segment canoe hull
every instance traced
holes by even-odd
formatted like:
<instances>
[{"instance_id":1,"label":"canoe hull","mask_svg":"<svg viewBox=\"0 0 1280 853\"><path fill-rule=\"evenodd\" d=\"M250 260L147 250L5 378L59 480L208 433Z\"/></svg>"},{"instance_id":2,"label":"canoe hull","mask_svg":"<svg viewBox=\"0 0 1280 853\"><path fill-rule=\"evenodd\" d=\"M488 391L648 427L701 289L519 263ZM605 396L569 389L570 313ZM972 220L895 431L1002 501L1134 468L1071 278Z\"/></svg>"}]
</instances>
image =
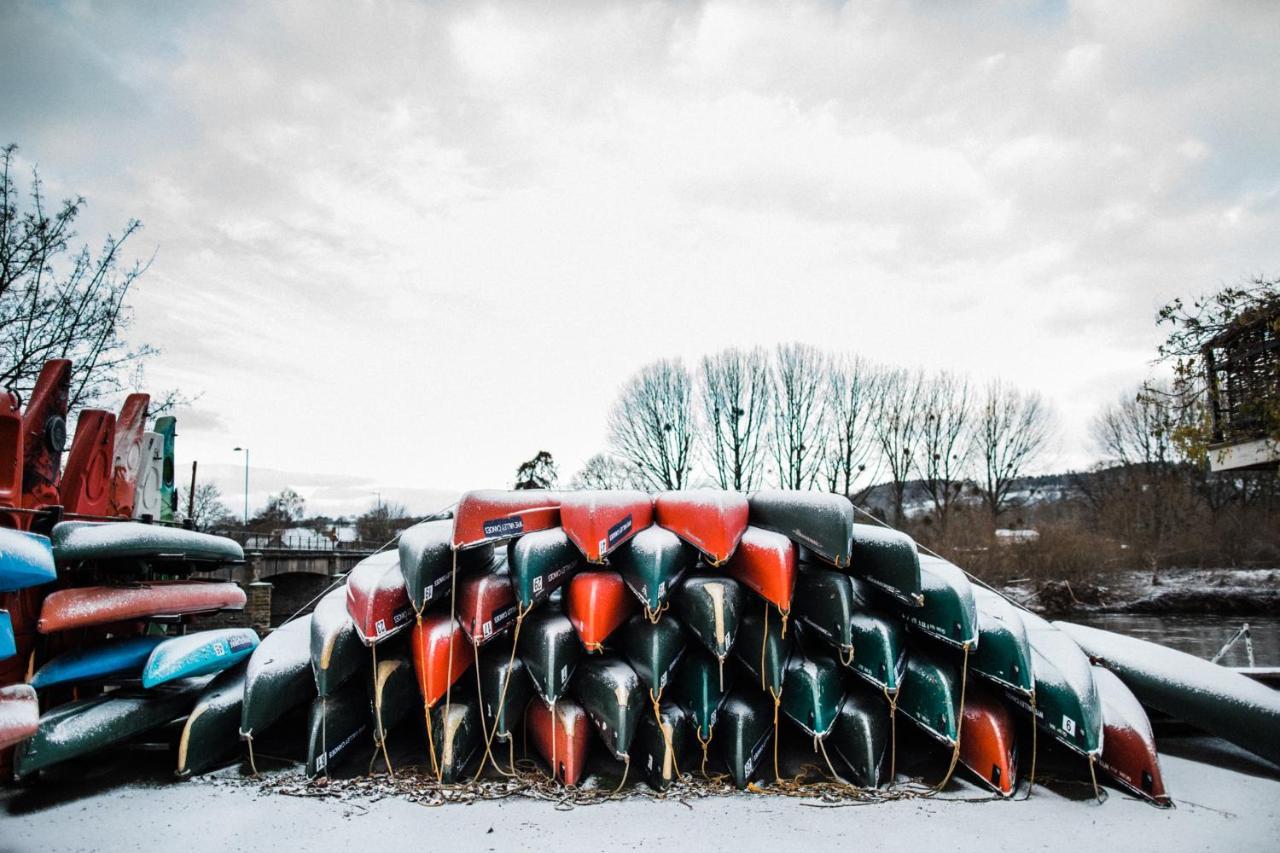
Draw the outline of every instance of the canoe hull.
<instances>
[{"instance_id":1,"label":"canoe hull","mask_svg":"<svg viewBox=\"0 0 1280 853\"><path fill-rule=\"evenodd\" d=\"M59 562L65 564L118 561L146 561L160 563L210 563L243 562L243 548L232 539L179 528L133 522L97 522L67 521L54 526L51 537L54 554Z\"/></svg>"},{"instance_id":2,"label":"canoe hull","mask_svg":"<svg viewBox=\"0 0 1280 853\"><path fill-rule=\"evenodd\" d=\"M851 571L908 606L918 606L922 601L919 551L909 535L877 525L856 523L853 527Z\"/></svg>"},{"instance_id":3,"label":"canoe hull","mask_svg":"<svg viewBox=\"0 0 1280 853\"><path fill-rule=\"evenodd\" d=\"M261 641L249 658L245 674L240 731L242 737L250 738L263 732L292 709L307 705L315 695L314 682L310 662L310 626L312 615L308 614L278 628Z\"/></svg>"},{"instance_id":4,"label":"canoe hull","mask_svg":"<svg viewBox=\"0 0 1280 853\"><path fill-rule=\"evenodd\" d=\"M528 534L512 543L508 549L508 562L510 578L518 604L522 610L529 610L549 597L551 593L568 582L571 576L586 565L580 553L560 527Z\"/></svg>"},{"instance_id":5,"label":"canoe hull","mask_svg":"<svg viewBox=\"0 0 1280 853\"><path fill-rule=\"evenodd\" d=\"M405 582L399 566L399 555L394 551L384 551L361 560L348 575L346 586L347 610L358 637L367 647L386 641L414 624L414 610L405 587Z\"/></svg>"},{"instance_id":6,"label":"canoe hull","mask_svg":"<svg viewBox=\"0 0 1280 853\"><path fill-rule=\"evenodd\" d=\"M636 609L636 602L626 588L625 583L619 573L608 571L583 571L575 575L570 581L566 594L566 612L587 652L597 652L601 650L605 641L623 624Z\"/></svg>"},{"instance_id":7,"label":"canoe hull","mask_svg":"<svg viewBox=\"0 0 1280 853\"><path fill-rule=\"evenodd\" d=\"M1099 667L1095 673L1095 680L1102 703L1104 727L1104 744L1098 765L1126 789L1160 806L1169 806L1172 802L1165 790L1155 740L1147 714L1135 696L1113 672Z\"/></svg>"},{"instance_id":8,"label":"canoe hull","mask_svg":"<svg viewBox=\"0 0 1280 853\"><path fill-rule=\"evenodd\" d=\"M562 496L560 511L561 523L566 535L578 548L589 563L604 564L610 554L641 530L651 526L653 517L653 505L651 497L647 493L629 490L610 491L580 491L567 493Z\"/></svg>"},{"instance_id":9,"label":"canoe hull","mask_svg":"<svg viewBox=\"0 0 1280 853\"><path fill-rule=\"evenodd\" d=\"M616 550L610 560L612 567L618 571L628 587L649 614L659 613L666 603L669 594L679 579L697 563L697 551L668 530L654 526L640 531L627 543Z\"/></svg>"},{"instance_id":10,"label":"canoe hull","mask_svg":"<svg viewBox=\"0 0 1280 853\"><path fill-rule=\"evenodd\" d=\"M560 522L560 496L557 492L541 490L478 490L465 493L460 499L454 512L452 543L455 548L466 548L485 543L494 543L559 526Z\"/></svg>"},{"instance_id":11,"label":"canoe hull","mask_svg":"<svg viewBox=\"0 0 1280 853\"><path fill-rule=\"evenodd\" d=\"M217 673L247 659L260 642L257 633L251 628L234 628L198 632L168 639L153 650L142 670L142 686L147 689L177 679Z\"/></svg>"},{"instance_id":12,"label":"canoe hull","mask_svg":"<svg viewBox=\"0 0 1280 853\"><path fill-rule=\"evenodd\" d=\"M748 524L749 504L745 495L736 491L702 490L678 491L661 493L655 497L655 520L658 525L670 531L703 554L707 562L713 566L723 565L733 554Z\"/></svg>"},{"instance_id":13,"label":"canoe hull","mask_svg":"<svg viewBox=\"0 0 1280 853\"><path fill-rule=\"evenodd\" d=\"M29 685L15 684L0 687L0 750L6 749L28 739L37 733L39 723L39 711L36 691Z\"/></svg>"},{"instance_id":14,"label":"canoe hull","mask_svg":"<svg viewBox=\"0 0 1280 853\"><path fill-rule=\"evenodd\" d=\"M475 662L475 651L456 619L449 614L443 612L428 615L414 627L411 639L412 654L420 693L425 706L430 707L446 696L450 689Z\"/></svg>"},{"instance_id":15,"label":"canoe hull","mask_svg":"<svg viewBox=\"0 0 1280 853\"><path fill-rule=\"evenodd\" d=\"M63 684L107 678L113 676L138 677L155 647L169 639L162 636L141 636L111 639L92 647L72 650L57 656L37 670L30 682L33 687L41 689Z\"/></svg>"},{"instance_id":16,"label":"canoe hull","mask_svg":"<svg viewBox=\"0 0 1280 853\"><path fill-rule=\"evenodd\" d=\"M518 654L525 664L531 681L545 704L552 705L563 696L582 656L582 647L570 619L560 613L539 611L527 617L518 644Z\"/></svg>"},{"instance_id":17,"label":"canoe hull","mask_svg":"<svg viewBox=\"0 0 1280 853\"><path fill-rule=\"evenodd\" d=\"M181 778L199 774L232 761L239 753L241 742L239 735L245 686L246 665L239 665L220 672L203 688L185 722L178 742L176 775Z\"/></svg>"},{"instance_id":18,"label":"canoe hull","mask_svg":"<svg viewBox=\"0 0 1280 853\"><path fill-rule=\"evenodd\" d=\"M526 715L531 743L551 769L551 776L566 785L575 785L582 779L590 746L592 726L584 709L571 700L562 700L553 707L537 703L531 704Z\"/></svg>"},{"instance_id":19,"label":"canoe hull","mask_svg":"<svg viewBox=\"0 0 1280 853\"><path fill-rule=\"evenodd\" d=\"M750 519L752 525L778 533L805 547L824 561L838 568L848 568L851 562L854 520L853 504L842 495L814 491L762 490L752 493L750 500Z\"/></svg>"},{"instance_id":20,"label":"canoe hull","mask_svg":"<svg viewBox=\"0 0 1280 853\"><path fill-rule=\"evenodd\" d=\"M311 665L318 696L327 696L362 669L368 659L368 654L356 630L347 608L347 592L344 585L330 591L317 604L312 615L310 642Z\"/></svg>"},{"instance_id":21,"label":"canoe hull","mask_svg":"<svg viewBox=\"0 0 1280 853\"><path fill-rule=\"evenodd\" d=\"M694 574L688 577L673 593L673 611L681 622L713 657L723 660L733 648L738 635L747 597L739 583L733 579L715 575Z\"/></svg>"},{"instance_id":22,"label":"canoe hull","mask_svg":"<svg viewBox=\"0 0 1280 853\"><path fill-rule=\"evenodd\" d=\"M790 614L798 557L797 546L785 536L759 528L748 526L732 558L726 563L725 571L769 602L775 605L782 614Z\"/></svg>"},{"instance_id":23,"label":"canoe hull","mask_svg":"<svg viewBox=\"0 0 1280 853\"><path fill-rule=\"evenodd\" d=\"M739 790L745 789L764 758L766 749L774 738L773 706L766 696L753 690L739 690L731 694L725 701L720 714L720 723L716 739L721 756L729 768L731 779Z\"/></svg>"},{"instance_id":24,"label":"canoe hull","mask_svg":"<svg viewBox=\"0 0 1280 853\"><path fill-rule=\"evenodd\" d=\"M45 598L36 630L44 634L85 627L160 617L243 609L246 602L245 593L235 583L184 581L158 581L123 587L82 587L57 590Z\"/></svg>"},{"instance_id":25,"label":"canoe hull","mask_svg":"<svg viewBox=\"0 0 1280 853\"><path fill-rule=\"evenodd\" d=\"M646 705L642 686L638 677L628 664L618 657L607 657L584 660L575 679L575 698L591 719L607 748L619 760L627 760L639 719Z\"/></svg>"}]
</instances>

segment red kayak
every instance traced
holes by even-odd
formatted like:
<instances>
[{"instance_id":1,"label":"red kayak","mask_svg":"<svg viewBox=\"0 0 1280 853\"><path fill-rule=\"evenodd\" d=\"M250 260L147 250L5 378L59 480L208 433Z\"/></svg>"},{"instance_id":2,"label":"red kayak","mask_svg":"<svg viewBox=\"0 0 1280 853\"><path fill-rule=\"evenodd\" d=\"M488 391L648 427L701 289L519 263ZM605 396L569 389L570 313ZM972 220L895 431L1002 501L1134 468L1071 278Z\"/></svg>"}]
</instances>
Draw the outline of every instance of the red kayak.
<instances>
[{"instance_id":1,"label":"red kayak","mask_svg":"<svg viewBox=\"0 0 1280 853\"><path fill-rule=\"evenodd\" d=\"M413 624L414 613L399 566L399 553L395 549L376 553L360 561L349 573L347 581L347 611L360 638L368 647L381 642Z\"/></svg>"},{"instance_id":2,"label":"red kayak","mask_svg":"<svg viewBox=\"0 0 1280 853\"><path fill-rule=\"evenodd\" d=\"M21 408L17 395L10 392L0 392L0 507L14 508L22 506L23 492L23 422ZM0 515L0 523L9 528L19 528L21 524L17 515L5 513Z\"/></svg>"},{"instance_id":3,"label":"red kayak","mask_svg":"<svg viewBox=\"0 0 1280 853\"><path fill-rule=\"evenodd\" d=\"M566 613L588 652L598 652L609 635L626 621L638 607L638 603L629 592L621 575L610 571L581 571L571 579L566 592Z\"/></svg>"},{"instance_id":4,"label":"red kayak","mask_svg":"<svg viewBox=\"0 0 1280 853\"><path fill-rule=\"evenodd\" d=\"M75 434L59 489L62 504L67 512L98 516L108 515L111 494L111 465L115 436L115 414L99 409L82 409L79 414Z\"/></svg>"},{"instance_id":5,"label":"red kayak","mask_svg":"<svg viewBox=\"0 0 1280 853\"><path fill-rule=\"evenodd\" d=\"M150 398L146 393L134 393L127 396L117 419L112 464L110 514L122 517L132 518L138 477L142 466L142 447Z\"/></svg>"},{"instance_id":6,"label":"red kayak","mask_svg":"<svg viewBox=\"0 0 1280 853\"><path fill-rule=\"evenodd\" d=\"M658 495L655 500L656 523L699 550L711 566L720 566L732 556L747 528L749 509L747 497L739 492L708 489L666 492Z\"/></svg>"},{"instance_id":7,"label":"red kayak","mask_svg":"<svg viewBox=\"0 0 1280 853\"><path fill-rule=\"evenodd\" d=\"M966 692L961 731L959 761L989 787L1002 796L1012 796L1016 782L1016 742L1014 721L1008 709L995 694L971 679Z\"/></svg>"},{"instance_id":8,"label":"red kayak","mask_svg":"<svg viewBox=\"0 0 1280 853\"><path fill-rule=\"evenodd\" d=\"M1132 792L1161 806L1169 806L1171 801L1165 790L1159 765L1156 745L1148 716L1140 703L1129 688L1112 671L1099 667L1093 667L1094 681L1100 697L1104 727L1103 746L1099 765L1120 784Z\"/></svg>"},{"instance_id":9,"label":"red kayak","mask_svg":"<svg viewBox=\"0 0 1280 853\"><path fill-rule=\"evenodd\" d=\"M62 453L66 442L66 420L68 411L72 363L64 358L45 361L23 416L23 506L34 509L61 504L58 487Z\"/></svg>"},{"instance_id":10,"label":"red kayak","mask_svg":"<svg viewBox=\"0 0 1280 853\"><path fill-rule=\"evenodd\" d=\"M552 708L539 701L532 702L526 713L526 721L534 746L551 768L552 779L559 779L564 785L575 785L582 777L592 736L592 727L585 711L572 700L562 699Z\"/></svg>"},{"instance_id":11,"label":"red kayak","mask_svg":"<svg viewBox=\"0 0 1280 853\"><path fill-rule=\"evenodd\" d=\"M246 595L234 582L156 581L128 586L107 586L68 588L50 593L43 602L37 628L39 633L44 634L91 626L161 617L169 617L245 608Z\"/></svg>"},{"instance_id":12,"label":"red kayak","mask_svg":"<svg viewBox=\"0 0 1280 853\"><path fill-rule=\"evenodd\" d=\"M798 548L790 539L780 534L749 526L743 535L739 546L725 567L726 573L738 579L758 594L775 605L784 616L789 613L795 582Z\"/></svg>"},{"instance_id":13,"label":"red kayak","mask_svg":"<svg viewBox=\"0 0 1280 853\"><path fill-rule=\"evenodd\" d=\"M647 493L629 490L590 490L564 493L560 508L561 524L565 533L591 563L603 564L610 553L641 530L651 526L653 515L652 499Z\"/></svg>"},{"instance_id":14,"label":"red kayak","mask_svg":"<svg viewBox=\"0 0 1280 853\"><path fill-rule=\"evenodd\" d=\"M453 548L459 549L511 539L531 532L552 528L560 525L560 496L557 492L542 490L478 490L465 493L459 501L454 513Z\"/></svg>"},{"instance_id":15,"label":"red kayak","mask_svg":"<svg viewBox=\"0 0 1280 853\"><path fill-rule=\"evenodd\" d=\"M517 613L516 597L508 573L504 570L469 574L458 579L457 615L463 629L476 647L482 646L514 624Z\"/></svg>"},{"instance_id":16,"label":"red kayak","mask_svg":"<svg viewBox=\"0 0 1280 853\"><path fill-rule=\"evenodd\" d=\"M39 720L39 712L36 691L25 683L0 687L0 750L6 749L32 736L37 731Z\"/></svg>"},{"instance_id":17,"label":"red kayak","mask_svg":"<svg viewBox=\"0 0 1280 853\"><path fill-rule=\"evenodd\" d=\"M412 635L412 654L419 688L425 704L429 709L445 696L451 684L455 683L475 661L474 648L465 635L457 621L448 614L442 612L424 616L420 624L415 625Z\"/></svg>"}]
</instances>

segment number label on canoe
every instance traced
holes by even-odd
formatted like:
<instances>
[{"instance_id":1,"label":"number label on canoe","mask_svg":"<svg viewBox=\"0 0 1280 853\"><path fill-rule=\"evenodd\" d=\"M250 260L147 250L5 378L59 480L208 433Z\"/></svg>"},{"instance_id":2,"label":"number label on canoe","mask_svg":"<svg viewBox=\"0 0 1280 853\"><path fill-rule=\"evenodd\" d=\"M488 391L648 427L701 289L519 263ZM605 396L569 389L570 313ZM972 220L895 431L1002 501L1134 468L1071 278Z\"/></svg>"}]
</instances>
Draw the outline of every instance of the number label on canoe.
<instances>
[{"instance_id":1,"label":"number label on canoe","mask_svg":"<svg viewBox=\"0 0 1280 853\"><path fill-rule=\"evenodd\" d=\"M482 628L482 636L486 638L490 636L492 632L492 620L488 620L483 623Z\"/></svg>"},{"instance_id":2,"label":"number label on canoe","mask_svg":"<svg viewBox=\"0 0 1280 853\"><path fill-rule=\"evenodd\" d=\"M633 520L632 513L628 515L608 530L607 535L607 545L611 547L632 530Z\"/></svg>"},{"instance_id":3,"label":"number label on canoe","mask_svg":"<svg viewBox=\"0 0 1280 853\"><path fill-rule=\"evenodd\" d=\"M380 636L387 632L385 620L379 619L375 624L375 635Z\"/></svg>"},{"instance_id":4,"label":"number label on canoe","mask_svg":"<svg viewBox=\"0 0 1280 853\"><path fill-rule=\"evenodd\" d=\"M1076 724L1074 720L1068 716L1064 715L1062 722L1062 728L1066 734L1073 737L1076 736Z\"/></svg>"},{"instance_id":5,"label":"number label on canoe","mask_svg":"<svg viewBox=\"0 0 1280 853\"><path fill-rule=\"evenodd\" d=\"M221 657L227 655L227 650L225 646L222 642L217 642L211 647L216 657Z\"/></svg>"},{"instance_id":6,"label":"number label on canoe","mask_svg":"<svg viewBox=\"0 0 1280 853\"><path fill-rule=\"evenodd\" d=\"M523 534L523 519L519 517L507 517L483 521L483 533L486 538L495 537L504 538Z\"/></svg>"}]
</instances>

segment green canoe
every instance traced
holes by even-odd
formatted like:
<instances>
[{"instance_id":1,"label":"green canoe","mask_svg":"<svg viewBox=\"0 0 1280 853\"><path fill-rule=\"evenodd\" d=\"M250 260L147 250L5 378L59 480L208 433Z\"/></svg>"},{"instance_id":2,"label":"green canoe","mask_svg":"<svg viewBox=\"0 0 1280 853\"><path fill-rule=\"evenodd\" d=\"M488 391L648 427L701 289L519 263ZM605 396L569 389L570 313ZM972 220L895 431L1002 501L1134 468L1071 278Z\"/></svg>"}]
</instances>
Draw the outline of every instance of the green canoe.
<instances>
[{"instance_id":1,"label":"green canoe","mask_svg":"<svg viewBox=\"0 0 1280 853\"><path fill-rule=\"evenodd\" d=\"M687 641L678 621L670 616L663 616L656 622L650 622L644 615L636 614L618 632L617 648L640 679L647 695L659 701L687 645Z\"/></svg>"},{"instance_id":2,"label":"green canoe","mask_svg":"<svg viewBox=\"0 0 1280 853\"><path fill-rule=\"evenodd\" d=\"M832 658L825 656L806 658L796 654L789 662L781 696L781 711L811 737L824 738L831 732L844 698L844 688L840 668Z\"/></svg>"},{"instance_id":3,"label":"green canoe","mask_svg":"<svg viewBox=\"0 0 1280 853\"><path fill-rule=\"evenodd\" d=\"M161 500L161 521L172 522L176 511L177 499L175 466L176 419L172 416L163 416L156 419L153 430L161 436L161 452L162 456L160 492Z\"/></svg>"},{"instance_id":4,"label":"green canoe","mask_svg":"<svg viewBox=\"0 0 1280 853\"><path fill-rule=\"evenodd\" d=\"M310 632L310 656L312 671L318 695L322 697L328 695L367 665L369 654L356 632L347 608L347 592L344 584L327 593L317 604L313 611Z\"/></svg>"},{"instance_id":5,"label":"green canoe","mask_svg":"<svg viewBox=\"0 0 1280 853\"><path fill-rule=\"evenodd\" d=\"M333 764L354 753L369 741L372 723L366 686L356 681L350 681L324 698L318 696L312 702L308 723L309 734L305 770L307 776L313 778L319 775L329 775L329 769Z\"/></svg>"},{"instance_id":6,"label":"green canoe","mask_svg":"<svg viewBox=\"0 0 1280 853\"><path fill-rule=\"evenodd\" d=\"M650 707L638 677L628 664L618 657L590 657L580 665L574 680L576 698L593 722L610 752L620 760L628 759L630 747L641 715Z\"/></svg>"},{"instance_id":7,"label":"green canoe","mask_svg":"<svg viewBox=\"0 0 1280 853\"><path fill-rule=\"evenodd\" d=\"M902 606L899 599L899 611L903 620L928 636L956 646L975 648L979 645L978 620L971 583L961 569L948 562L929 555L920 555L919 560L923 601L919 606L911 607Z\"/></svg>"},{"instance_id":8,"label":"green canoe","mask_svg":"<svg viewBox=\"0 0 1280 853\"><path fill-rule=\"evenodd\" d=\"M803 569L797 582L797 606L802 624L834 647L839 654L841 663L880 689L892 695L898 690L906 664L906 636L901 621L878 610L872 588L863 580L827 569L811 566Z\"/></svg>"},{"instance_id":9,"label":"green canoe","mask_svg":"<svg viewBox=\"0 0 1280 853\"><path fill-rule=\"evenodd\" d=\"M1008 689L1030 696L1035 689L1030 646L1025 625L1015 606L998 594L975 583L973 590L978 619L979 641L977 648L970 651L969 666L972 671Z\"/></svg>"},{"instance_id":10,"label":"green canoe","mask_svg":"<svg viewBox=\"0 0 1280 853\"><path fill-rule=\"evenodd\" d=\"M655 614L662 610L669 594L680 577L697 563L698 551L671 532L661 527L653 526L641 531L611 554L609 558L610 565L621 574L627 586L637 597L648 613Z\"/></svg>"},{"instance_id":11,"label":"green canoe","mask_svg":"<svg viewBox=\"0 0 1280 853\"><path fill-rule=\"evenodd\" d=\"M511 658L509 649L493 646L482 651L477 660L477 672L480 681L479 688L485 728L497 740L506 741L517 728L523 716L525 708L535 692L533 684L528 675L526 665L520 657Z\"/></svg>"},{"instance_id":12,"label":"green canoe","mask_svg":"<svg viewBox=\"0 0 1280 853\"><path fill-rule=\"evenodd\" d=\"M466 777L464 771L484 745L484 736L481 730L481 716L475 698L470 696L453 697L448 707L442 701L431 710L432 720L431 727L434 752L444 783L453 783Z\"/></svg>"},{"instance_id":13,"label":"green canoe","mask_svg":"<svg viewBox=\"0 0 1280 853\"><path fill-rule=\"evenodd\" d=\"M852 503L842 495L815 491L761 490L749 495L749 524L779 533L802 545L821 559L839 568L850 567L852 553L854 521L854 511Z\"/></svg>"},{"instance_id":14,"label":"green canoe","mask_svg":"<svg viewBox=\"0 0 1280 853\"><path fill-rule=\"evenodd\" d=\"M844 573L816 565L801 563L798 568L792 611L794 617L833 647L843 660L852 660L855 648L851 628L855 605L850 577Z\"/></svg>"},{"instance_id":15,"label":"green canoe","mask_svg":"<svg viewBox=\"0 0 1280 853\"><path fill-rule=\"evenodd\" d=\"M423 706L410 649L399 644L391 654L384 656L380 654L369 684L369 703L372 710L373 740L376 747L384 748L389 733L401 722L416 714L421 724Z\"/></svg>"},{"instance_id":16,"label":"green canoe","mask_svg":"<svg viewBox=\"0 0 1280 853\"><path fill-rule=\"evenodd\" d=\"M728 766L732 778L738 790L745 789L764 756L765 751L774 735L773 705L767 695L751 689L740 689L734 691L725 701L720 713L720 724L716 739L722 758Z\"/></svg>"},{"instance_id":17,"label":"green canoe","mask_svg":"<svg viewBox=\"0 0 1280 853\"><path fill-rule=\"evenodd\" d=\"M51 534L52 550L58 563L68 565L86 563L101 564L174 563L211 563L242 562L244 558L242 547L231 539L174 527L136 522L101 522L67 521L55 525Z\"/></svg>"},{"instance_id":18,"label":"green canoe","mask_svg":"<svg viewBox=\"0 0 1280 853\"><path fill-rule=\"evenodd\" d=\"M875 788L889 782L892 742L892 730L889 707L884 700L855 684L847 692L838 713L836 722L826 742L833 752L847 767L854 783L862 787Z\"/></svg>"},{"instance_id":19,"label":"green canoe","mask_svg":"<svg viewBox=\"0 0 1280 853\"><path fill-rule=\"evenodd\" d=\"M664 791L675 781L682 771L686 771L694 765L697 744L689 713L679 705L673 703L661 706L658 714L649 713L641 715L631 747L631 756L643 774L648 785L656 791Z\"/></svg>"},{"instance_id":20,"label":"green canoe","mask_svg":"<svg viewBox=\"0 0 1280 853\"><path fill-rule=\"evenodd\" d=\"M14 775L16 779L26 778L41 770L65 761L100 750L161 727L188 714L210 677L174 681L151 689L125 688L58 706L42 715L35 735L17 745L14 757Z\"/></svg>"},{"instance_id":21,"label":"green canoe","mask_svg":"<svg viewBox=\"0 0 1280 853\"><path fill-rule=\"evenodd\" d=\"M1058 740L1072 749L1086 755L1097 755L1101 751L1103 739L1103 720L1101 704L1089 658L1068 635L1033 613L1019 608L1019 613L1025 625L1032 652L1032 667L1035 680L1035 710L1038 721ZM1026 697L1010 692L1010 699L1024 708L1030 708Z\"/></svg>"},{"instance_id":22,"label":"green canoe","mask_svg":"<svg viewBox=\"0 0 1280 853\"><path fill-rule=\"evenodd\" d=\"M185 722L178 742L176 774L181 778L199 774L233 760L240 753L241 745L239 731L247 661L217 674L202 690Z\"/></svg>"},{"instance_id":23,"label":"green canoe","mask_svg":"<svg viewBox=\"0 0 1280 853\"><path fill-rule=\"evenodd\" d=\"M916 644L910 651L904 679L897 698L897 709L916 723L930 735L949 747L954 747L959 734L961 690L961 674L959 665L942 652Z\"/></svg>"},{"instance_id":24,"label":"green canoe","mask_svg":"<svg viewBox=\"0 0 1280 853\"><path fill-rule=\"evenodd\" d=\"M432 603L447 597L452 585L455 557L452 545L453 521L445 519L422 522L404 531L399 540L399 563L410 602L417 613ZM493 563L494 549L490 543L456 552L456 567L458 572L485 567Z\"/></svg>"},{"instance_id":25,"label":"green canoe","mask_svg":"<svg viewBox=\"0 0 1280 853\"><path fill-rule=\"evenodd\" d=\"M879 525L854 524L853 535L851 571L907 605L916 606L922 603L922 591L919 553L915 541L908 535Z\"/></svg>"},{"instance_id":26,"label":"green canoe","mask_svg":"<svg viewBox=\"0 0 1280 853\"><path fill-rule=\"evenodd\" d=\"M741 585L737 581L723 576L696 574L688 577L673 593L672 610L684 626L692 633L715 658L723 661L734 645L746 597Z\"/></svg>"},{"instance_id":27,"label":"green canoe","mask_svg":"<svg viewBox=\"0 0 1280 853\"><path fill-rule=\"evenodd\" d=\"M758 609L751 607L741 620L738 639L734 648L734 655L759 684L761 689L769 692L774 696L780 696L784 685L787 665L791 657L794 644L795 631L790 631L783 637L781 620L775 615L770 614L768 606Z\"/></svg>"},{"instance_id":28,"label":"green canoe","mask_svg":"<svg viewBox=\"0 0 1280 853\"><path fill-rule=\"evenodd\" d=\"M733 675L732 668L726 671L721 663L699 648L689 649L677 669L673 685L673 697L689 711L701 740L706 741L711 739L719 711L732 685Z\"/></svg>"},{"instance_id":29,"label":"green canoe","mask_svg":"<svg viewBox=\"0 0 1280 853\"><path fill-rule=\"evenodd\" d=\"M518 654L525 664L528 675L538 693L548 705L554 704L564 693L582 655L582 647L570 620L562 613L550 611L532 613L525 618L518 644ZM537 534L529 534L525 539Z\"/></svg>"},{"instance_id":30,"label":"green canoe","mask_svg":"<svg viewBox=\"0 0 1280 853\"><path fill-rule=\"evenodd\" d=\"M578 548L570 541L561 527L529 533L509 544L508 561L510 577L521 610L527 610L543 600L569 580L573 573L587 565Z\"/></svg>"},{"instance_id":31,"label":"green canoe","mask_svg":"<svg viewBox=\"0 0 1280 853\"><path fill-rule=\"evenodd\" d=\"M292 709L309 703L316 694L310 656L310 628L313 617L309 614L282 626L263 639L248 660L240 729L241 736L249 739L262 732Z\"/></svg>"}]
</instances>

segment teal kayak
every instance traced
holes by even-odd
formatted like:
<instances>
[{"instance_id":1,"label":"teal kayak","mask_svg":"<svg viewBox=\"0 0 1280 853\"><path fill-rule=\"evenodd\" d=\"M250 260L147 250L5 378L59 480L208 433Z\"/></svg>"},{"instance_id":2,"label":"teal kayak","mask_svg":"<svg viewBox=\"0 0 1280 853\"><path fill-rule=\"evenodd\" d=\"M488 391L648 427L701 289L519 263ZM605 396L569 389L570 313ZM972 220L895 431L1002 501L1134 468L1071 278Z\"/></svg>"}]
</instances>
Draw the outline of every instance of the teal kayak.
<instances>
[{"instance_id":1,"label":"teal kayak","mask_svg":"<svg viewBox=\"0 0 1280 853\"><path fill-rule=\"evenodd\" d=\"M252 628L231 628L198 632L168 639L153 649L142 671L142 684L144 688L151 688L173 680L217 673L247 659L260 643L257 634Z\"/></svg>"},{"instance_id":2,"label":"teal kayak","mask_svg":"<svg viewBox=\"0 0 1280 853\"><path fill-rule=\"evenodd\" d=\"M162 416L155 420L155 432L159 434L161 439L161 473L160 492L161 506L160 521L172 522L176 511L177 499L175 464L176 420L173 416Z\"/></svg>"},{"instance_id":3,"label":"teal kayak","mask_svg":"<svg viewBox=\"0 0 1280 853\"><path fill-rule=\"evenodd\" d=\"M909 535L878 525L857 524L853 525L851 571L883 591L910 606L917 606L922 603L920 560L916 543Z\"/></svg>"},{"instance_id":4,"label":"teal kayak","mask_svg":"<svg viewBox=\"0 0 1280 853\"><path fill-rule=\"evenodd\" d=\"M781 711L810 737L822 739L831 733L844 699L844 688L839 667L832 658L824 656L806 658L796 655L789 662L781 696Z\"/></svg>"},{"instance_id":5,"label":"teal kayak","mask_svg":"<svg viewBox=\"0 0 1280 853\"><path fill-rule=\"evenodd\" d=\"M58 579L50 539L42 535L0 527L0 593L15 591L52 582Z\"/></svg>"},{"instance_id":6,"label":"teal kayak","mask_svg":"<svg viewBox=\"0 0 1280 853\"><path fill-rule=\"evenodd\" d=\"M172 638L156 635L107 639L97 645L65 652L47 662L36 671L30 682L32 688L45 689L56 685L118 677L139 678L143 669L154 648Z\"/></svg>"},{"instance_id":7,"label":"teal kayak","mask_svg":"<svg viewBox=\"0 0 1280 853\"><path fill-rule=\"evenodd\" d=\"M928 734L948 747L954 747L959 737L960 726L961 674L959 666L938 651L922 647L913 647L908 658L905 676L897 698L897 709L918 725Z\"/></svg>"},{"instance_id":8,"label":"teal kayak","mask_svg":"<svg viewBox=\"0 0 1280 853\"><path fill-rule=\"evenodd\" d=\"M508 649L490 647L481 652L477 660L477 670L480 680L479 692L485 729L498 741L507 741L518 728L523 716L526 706L533 697L534 689L523 660L518 657L512 658Z\"/></svg>"}]
</instances>

